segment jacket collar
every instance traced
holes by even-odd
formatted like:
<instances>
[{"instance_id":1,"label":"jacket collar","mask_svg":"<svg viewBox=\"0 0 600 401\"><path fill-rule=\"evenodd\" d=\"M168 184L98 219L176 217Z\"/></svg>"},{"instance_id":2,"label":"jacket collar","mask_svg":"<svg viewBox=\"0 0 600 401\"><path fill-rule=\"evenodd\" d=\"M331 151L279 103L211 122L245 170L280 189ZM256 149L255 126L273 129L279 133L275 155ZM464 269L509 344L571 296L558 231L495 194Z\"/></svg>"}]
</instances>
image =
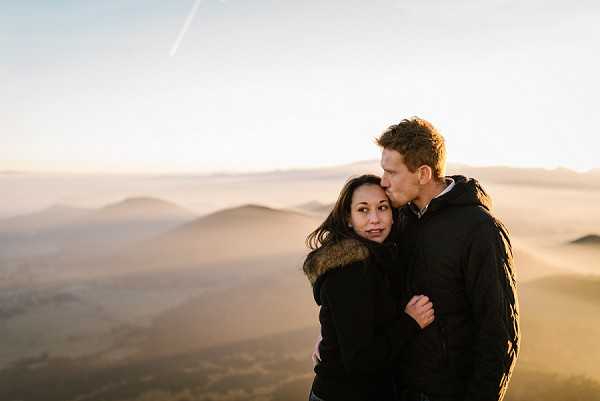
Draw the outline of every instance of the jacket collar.
<instances>
[{"instance_id":1,"label":"jacket collar","mask_svg":"<svg viewBox=\"0 0 600 401\"><path fill-rule=\"evenodd\" d=\"M369 250L366 244L359 240L355 239L346 239L339 242L319 248L311 253L307 258L304 263L303 269L313 287L318 278L330 271L352 263L366 260L369 255Z\"/></svg>"}]
</instances>

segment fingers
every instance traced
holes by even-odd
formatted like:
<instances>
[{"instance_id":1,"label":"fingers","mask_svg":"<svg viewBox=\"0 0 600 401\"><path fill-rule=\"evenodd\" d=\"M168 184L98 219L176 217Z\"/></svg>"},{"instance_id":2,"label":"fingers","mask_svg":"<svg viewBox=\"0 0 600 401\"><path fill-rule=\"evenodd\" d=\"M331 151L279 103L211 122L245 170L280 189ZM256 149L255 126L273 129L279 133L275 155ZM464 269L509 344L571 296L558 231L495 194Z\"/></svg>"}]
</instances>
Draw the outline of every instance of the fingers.
<instances>
[{"instance_id":1,"label":"fingers","mask_svg":"<svg viewBox=\"0 0 600 401\"><path fill-rule=\"evenodd\" d=\"M429 298L426 296L421 296L417 301L415 304L417 306L423 306L429 302Z\"/></svg>"},{"instance_id":2,"label":"fingers","mask_svg":"<svg viewBox=\"0 0 600 401\"><path fill-rule=\"evenodd\" d=\"M435 315L433 311L434 310L429 310L420 315L418 321L422 329L423 328L424 328L431 324L435 319Z\"/></svg>"},{"instance_id":3,"label":"fingers","mask_svg":"<svg viewBox=\"0 0 600 401\"><path fill-rule=\"evenodd\" d=\"M416 319L421 327L421 328L425 328L433 322L435 318L435 312L433 308L428 308L430 309L419 309L417 312L417 319Z\"/></svg>"},{"instance_id":4,"label":"fingers","mask_svg":"<svg viewBox=\"0 0 600 401\"><path fill-rule=\"evenodd\" d=\"M407 305L407 307L410 306L412 306L416 304L418 300L423 296L421 295L414 295L410 300Z\"/></svg>"},{"instance_id":5,"label":"fingers","mask_svg":"<svg viewBox=\"0 0 600 401\"><path fill-rule=\"evenodd\" d=\"M421 306L415 305L414 308L416 314L420 315L428 311L434 311L433 304L429 302L429 303L426 304Z\"/></svg>"},{"instance_id":6,"label":"fingers","mask_svg":"<svg viewBox=\"0 0 600 401\"><path fill-rule=\"evenodd\" d=\"M313 362L313 366L315 366L321 361L319 349L320 344L323 339L322 337L322 333L319 333L319 335L316 342L314 346L313 353L311 354L311 358Z\"/></svg>"},{"instance_id":7,"label":"fingers","mask_svg":"<svg viewBox=\"0 0 600 401\"><path fill-rule=\"evenodd\" d=\"M434 318L433 316L429 318L421 321L420 325L422 329L426 328L427 327L434 322Z\"/></svg>"},{"instance_id":8,"label":"fingers","mask_svg":"<svg viewBox=\"0 0 600 401\"><path fill-rule=\"evenodd\" d=\"M431 324L435 319L435 311L433 307L433 304L427 296L423 295L414 295L410 300L405 308L405 312L411 316L419 325L422 328L424 328Z\"/></svg>"},{"instance_id":9,"label":"fingers","mask_svg":"<svg viewBox=\"0 0 600 401\"><path fill-rule=\"evenodd\" d=\"M313 362L313 366L315 366L322 361L318 349L315 349L311 355L311 358Z\"/></svg>"}]
</instances>

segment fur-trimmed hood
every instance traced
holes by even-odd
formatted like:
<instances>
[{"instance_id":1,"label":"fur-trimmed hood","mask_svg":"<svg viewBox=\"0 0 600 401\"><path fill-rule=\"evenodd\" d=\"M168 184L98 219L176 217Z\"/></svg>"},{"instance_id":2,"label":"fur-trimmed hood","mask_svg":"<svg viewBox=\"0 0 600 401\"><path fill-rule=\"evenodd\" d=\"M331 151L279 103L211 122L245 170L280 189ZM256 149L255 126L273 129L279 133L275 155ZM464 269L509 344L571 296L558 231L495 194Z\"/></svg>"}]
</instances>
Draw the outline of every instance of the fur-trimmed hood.
<instances>
[{"instance_id":1,"label":"fur-trimmed hood","mask_svg":"<svg viewBox=\"0 0 600 401\"><path fill-rule=\"evenodd\" d=\"M327 272L355 263L368 260L370 253L369 247L364 243L355 239L347 239L337 243L325 246L310 253L306 259L303 266L303 270L312 286L317 303L320 303L318 296L321 279Z\"/></svg>"},{"instance_id":2,"label":"fur-trimmed hood","mask_svg":"<svg viewBox=\"0 0 600 401\"><path fill-rule=\"evenodd\" d=\"M312 286L316 283L317 279L325 273L333 269L356 262L366 260L369 255L369 250L366 245L359 241L354 239L347 239L340 242L323 247L309 254L304 263L303 269L309 280Z\"/></svg>"}]
</instances>

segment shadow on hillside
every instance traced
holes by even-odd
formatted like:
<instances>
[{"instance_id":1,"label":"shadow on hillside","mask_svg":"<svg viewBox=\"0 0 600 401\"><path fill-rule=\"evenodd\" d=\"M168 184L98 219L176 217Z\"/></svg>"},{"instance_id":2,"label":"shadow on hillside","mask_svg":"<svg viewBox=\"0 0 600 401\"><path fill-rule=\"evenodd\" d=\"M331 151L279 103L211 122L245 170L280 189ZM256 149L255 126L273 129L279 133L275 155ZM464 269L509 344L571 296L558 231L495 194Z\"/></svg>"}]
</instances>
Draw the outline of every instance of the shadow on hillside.
<instances>
[{"instance_id":1,"label":"shadow on hillside","mask_svg":"<svg viewBox=\"0 0 600 401\"><path fill-rule=\"evenodd\" d=\"M192 353L162 358L133 361L111 365L100 365L92 358L82 358L76 359L40 357L21 361L10 368L0 372L0 393L6 401L67 401L71 400L104 401L304 401L313 378L311 363L309 357L316 328L307 328L301 330ZM600 383L578 376L569 377L536 371L519 364L514 376L506 401L566 401L573 400L600 401Z\"/></svg>"}]
</instances>

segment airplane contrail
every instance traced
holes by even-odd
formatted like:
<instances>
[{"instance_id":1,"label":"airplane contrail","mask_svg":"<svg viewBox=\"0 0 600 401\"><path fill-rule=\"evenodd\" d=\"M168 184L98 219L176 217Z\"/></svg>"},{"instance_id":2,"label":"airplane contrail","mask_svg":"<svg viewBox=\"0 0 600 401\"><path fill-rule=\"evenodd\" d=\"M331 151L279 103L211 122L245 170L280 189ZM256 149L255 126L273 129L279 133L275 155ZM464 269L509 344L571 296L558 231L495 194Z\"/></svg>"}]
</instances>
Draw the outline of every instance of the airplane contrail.
<instances>
[{"instance_id":1,"label":"airplane contrail","mask_svg":"<svg viewBox=\"0 0 600 401\"><path fill-rule=\"evenodd\" d=\"M202 0L196 0L182 27L172 47L170 52L170 56L173 57L176 53L183 39L199 7Z\"/></svg>"}]
</instances>

